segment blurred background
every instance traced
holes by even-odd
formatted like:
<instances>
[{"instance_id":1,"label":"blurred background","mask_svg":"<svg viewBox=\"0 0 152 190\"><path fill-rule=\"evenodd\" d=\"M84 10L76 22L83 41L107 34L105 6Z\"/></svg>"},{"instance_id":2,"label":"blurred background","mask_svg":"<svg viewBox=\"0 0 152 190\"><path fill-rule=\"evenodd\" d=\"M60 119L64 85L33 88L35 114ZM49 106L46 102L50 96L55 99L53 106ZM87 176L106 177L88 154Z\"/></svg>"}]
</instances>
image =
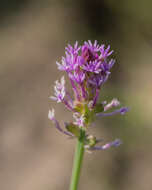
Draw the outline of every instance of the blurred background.
<instances>
[{"instance_id":1,"label":"blurred background","mask_svg":"<svg viewBox=\"0 0 152 190\"><path fill-rule=\"evenodd\" d=\"M75 1L61 0L0 0L0 190L68 190L72 167L75 144L75 140L68 139L57 131L47 117L48 113L48 109L54 107L56 111L56 117L62 123L67 120L71 120L71 114L60 104L57 105L47 98L53 94L53 89L54 81L64 74L57 70L56 61L60 61L62 55L64 55L64 48L67 43L73 44L77 40L81 43L85 40L97 40L101 43L110 44L115 53L116 63L112 70L112 74L102 90L100 97L100 101L109 100L116 96L122 103L130 108L130 112L123 116L115 116L97 120L94 128L90 129L90 132L100 138L110 141L119 138L123 140L123 145L117 148L113 148L106 151L101 151L90 154L86 153L82 170L79 190L123 190L152 190L152 154L151 150L152 138L152 124L151 120L152 112L152 62L152 14L151 10L152 6L152 1L148 0L79 0Z\"/></svg>"}]
</instances>

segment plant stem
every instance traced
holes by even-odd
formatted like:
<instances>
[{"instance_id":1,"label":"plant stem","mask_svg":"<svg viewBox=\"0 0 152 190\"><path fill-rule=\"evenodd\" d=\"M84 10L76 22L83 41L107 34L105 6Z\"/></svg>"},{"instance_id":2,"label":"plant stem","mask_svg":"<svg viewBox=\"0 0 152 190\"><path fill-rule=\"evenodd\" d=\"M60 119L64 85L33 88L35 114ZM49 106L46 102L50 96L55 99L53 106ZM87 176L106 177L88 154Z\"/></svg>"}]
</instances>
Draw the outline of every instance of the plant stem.
<instances>
[{"instance_id":1,"label":"plant stem","mask_svg":"<svg viewBox=\"0 0 152 190\"><path fill-rule=\"evenodd\" d=\"M76 147L74 162L73 168L71 181L70 190L77 190L79 179L80 175L80 171L82 164L83 157L84 153L84 144L85 132L82 128L80 131L80 138L79 136L78 141Z\"/></svg>"}]
</instances>

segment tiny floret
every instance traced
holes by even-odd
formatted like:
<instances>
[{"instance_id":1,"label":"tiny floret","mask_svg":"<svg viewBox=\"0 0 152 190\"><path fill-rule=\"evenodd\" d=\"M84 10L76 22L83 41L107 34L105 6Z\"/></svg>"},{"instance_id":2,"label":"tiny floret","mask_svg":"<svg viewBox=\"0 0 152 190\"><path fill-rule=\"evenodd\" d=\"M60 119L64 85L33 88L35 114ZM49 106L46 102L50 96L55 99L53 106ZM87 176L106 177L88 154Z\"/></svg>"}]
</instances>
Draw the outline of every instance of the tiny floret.
<instances>
[{"instance_id":1,"label":"tiny floret","mask_svg":"<svg viewBox=\"0 0 152 190\"><path fill-rule=\"evenodd\" d=\"M77 112L73 114L73 116L75 120L74 124L80 126L78 127L83 127L84 126L84 122L85 120L84 116L79 114Z\"/></svg>"},{"instance_id":2,"label":"tiny floret","mask_svg":"<svg viewBox=\"0 0 152 190\"><path fill-rule=\"evenodd\" d=\"M123 115L130 110L129 109L128 107L124 107L120 109L121 116L122 115Z\"/></svg>"},{"instance_id":3,"label":"tiny floret","mask_svg":"<svg viewBox=\"0 0 152 190\"><path fill-rule=\"evenodd\" d=\"M104 111L106 111L114 107L116 107L120 105L120 103L115 97L110 103L105 106L104 107Z\"/></svg>"},{"instance_id":4,"label":"tiny floret","mask_svg":"<svg viewBox=\"0 0 152 190\"><path fill-rule=\"evenodd\" d=\"M49 110L48 114L48 118L51 120L53 120L55 115L55 110L53 109L51 110Z\"/></svg>"},{"instance_id":5,"label":"tiny floret","mask_svg":"<svg viewBox=\"0 0 152 190\"><path fill-rule=\"evenodd\" d=\"M58 103L62 102L65 96L65 81L64 76L62 77L60 83L57 79L57 81L55 81L54 92L55 90L54 95L56 96L53 96L49 97L53 100L57 101L57 103Z\"/></svg>"}]
</instances>

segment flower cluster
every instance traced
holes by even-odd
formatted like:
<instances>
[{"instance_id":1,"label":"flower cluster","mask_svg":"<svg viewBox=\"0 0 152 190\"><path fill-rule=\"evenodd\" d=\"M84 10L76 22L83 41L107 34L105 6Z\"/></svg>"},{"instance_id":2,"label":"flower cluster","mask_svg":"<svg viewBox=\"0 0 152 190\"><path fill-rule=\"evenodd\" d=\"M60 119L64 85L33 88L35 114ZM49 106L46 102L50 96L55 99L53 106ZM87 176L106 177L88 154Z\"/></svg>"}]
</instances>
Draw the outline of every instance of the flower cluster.
<instances>
[{"instance_id":1,"label":"flower cluster","mask_svg":"<svg viewBox=\"0 0 152 190\"><path fill-rule=\"evenodd\" d=\"M55 91L54 96L49 97L58 103L63 102L69 110L73 112L74 122L65 123L66 130L63 130L60 126L54 115L54 109L50 110L48 116L50 120L52 120L56 127L58 129L66 135L71 136L79 137L81 127L86 131L89 126L94 120L96 116L109 116L117 114L123 115L128 111L128 107L124 107L114 110L113 112L109 112L110 109L118 107L120 105L119 101L115 97L109 104L105 101L101 103L97 103L99 96L100 90L102 86L107 80L111 72L110 71L116 60L110 58L113 51L111 51L109 45L106 49L105 45L99 45L96 40L93 44L89 41L80 46L79 46L77 41L74 46L68 45L65 49L65 57L62 57L61 63L57 62L58 70L65 71L69 79L74 93L72 97L65 87L65 82L64 75L61 79L61 81L56 81L54 88ZM117 146L121 143L119 139L101 146L95 146L101 140L97 140L94 136L86 134L85 143L85 148L89 150L103 150L108 148L112 146Z\"/></svg>"}]
</instances>

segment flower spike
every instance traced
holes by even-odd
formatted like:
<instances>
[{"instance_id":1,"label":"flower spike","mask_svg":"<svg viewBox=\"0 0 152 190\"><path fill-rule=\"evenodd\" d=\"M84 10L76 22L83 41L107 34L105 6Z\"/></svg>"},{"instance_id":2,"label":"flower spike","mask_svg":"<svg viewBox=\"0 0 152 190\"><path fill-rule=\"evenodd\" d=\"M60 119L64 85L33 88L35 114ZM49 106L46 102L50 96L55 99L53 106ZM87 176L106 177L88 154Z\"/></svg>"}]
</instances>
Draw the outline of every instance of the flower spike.
<instances>
[{"instance_id":1,"label":"flower spike","mask_svg":"<svg viewBox=\"0 0 152 190\"><path fill-rule=\"evenodd\" d=\"M98 103L99 98L101 89L103 85L108 79L111 73L111 70L115 63L115 60L111 58L113 51L108 44L107 48L104 44L99 44L96 39L93 43L89 40L79 46L77 40L73 46L69 44L65 49L65 56L61 58L61 62L56 62L57 66L59 70L65 72L71 84L73 92L73 98L67 90L65 86L65 80L64 75L60 81L56 80L54 88L54 96L51 96L50 99L54 100L58 103L62 102L66 107L73 114L74 120L73 122L65 122L65 126L66 130L64 130L60 127L59 123L55 118L54 113L54 109L51 111L49 111L48 117L55 125L58 130L63 133L69 136L75 137L79 139L81 135L81 131L84 135L85 134L83 138L84 142L84 147L88 150L104 150L109 148L113 146L115 147L121 144L121 140L117 139L116 140L101 146L96 145L102 140L97 140L94 136L87 134L88 127L93 123L96 117L100 116L101 118L106 116L110 116L118 114L123 115L130 110L126 107L119 108L120 103L115 97L112 101L108 103L105 101L101 103Z\"/></svg>"}]
</instances>

